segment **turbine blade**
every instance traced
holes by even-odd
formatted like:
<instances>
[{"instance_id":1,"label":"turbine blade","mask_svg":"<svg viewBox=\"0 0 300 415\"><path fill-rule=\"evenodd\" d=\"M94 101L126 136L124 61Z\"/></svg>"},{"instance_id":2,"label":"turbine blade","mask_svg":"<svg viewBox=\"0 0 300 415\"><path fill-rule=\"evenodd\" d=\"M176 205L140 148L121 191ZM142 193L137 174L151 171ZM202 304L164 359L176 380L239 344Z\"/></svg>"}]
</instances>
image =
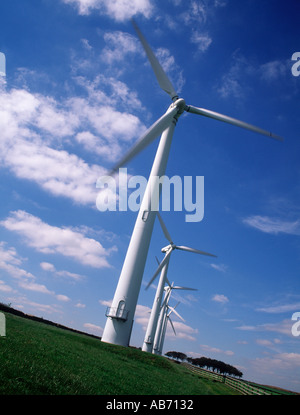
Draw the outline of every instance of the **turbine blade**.
<instances>
[{"instance_id":1,"label":"turbine blade","mask_svg":"<svg viewBox=\"0 0 300 415\"><path fill-rule=\"evenodd\" d=\"M171 287L171 285L169 280L166 275L166 282L169 287Z\"/></svg>"},{"instance_id":2,"label":"turbine blade","mask_svg":"<svg viewBox=\"0 0 300 415\"><path fill-rule=\"evenodd\" d=\"M214 257L218 257L216 255L208 253L203 251L188 247L184 246L176 246L175 249L177 249L190 252L197 253L203 255Z\"/></svg>"},{"instance_id":3,"label":"turbine blade","mask_svg":"<svg viewBox=\"0 0 300 415\"><path fill-rule=\"evenodd\" d=\"M170 317L168 317L168 321L170 322L172 328L175 335L176 337L176 332L172 321Z\"/></svg>"},{"instance_id":4,"label":"turbine blade","mask_svg":"<svg viewBox=\"0 0 300 415\"><path fill-rule=\"evenodd\" d=\"M147 286L146 289L147 290L160 272L166 264L168 262L170 254L171 254L172 250L171 250L167 252L164 258L160 264L157 269Z\"/></svg>"},{"instance_id":5,"label":"turbine blade","mask_svg":"<svg viewBox=\"0 0 300 415\"><path fill-rule=\"evenodd\" d=\"M132 18L132 23L135 30L141 42L144 49L149 60L156 77L159 84L162 89L169 94L172 100L175 101L178 96L170 80L163 69L148 43L139 28L135 21Z\"/></svg>"},{"instance_id":6,"label":"turbine blade","mask_svg":"<svg viewBox=\"0 0 300 415\"><path fill-rule=\"evenodd\" d=\"M174 289L181 290L185 290L198 291L198 289L191 288L178 286L171 287Z\"/></svg>"},{"instance_id":7,"label":"turbine blade","mask_svg":"<svg viewBox=\"0 0 300 415\"><path fill-rule=\"evenodd\" d=\"M174 311L180 303L180 302L179 300L175 306L174 307Z\"/></svg>"},{"instance_id":8,"label":"turbine blade","mask_svg":"<svg viewBox=\"0 0 300 415\"><path fill-rule=\"evenodd\" d=\"M192 106L187 106L185 111L192 112L190 113L201 115L221 121L255 132L269 137L283 142L283 138L268 131L264 130L260 128L244 122L228 116L209 110Z\"/></svg>"},{"instance_id":9,"label":"turbine blade","mask_svg":"<svg viewBox=\"0 0 300 415\"><path fill-rule=\"evenodd\" d=\"M175 308L169 306L170 310L176 314L184 323L185 321L175 309Z\"/></svg>"},{"instance_id":10,"label":"turbine blade","mask_svg":"<svg viewBox=\"0 0 300 415\"><path fill-rule=\"evenodd\" d=\"M163 221L161 216L159 212L157 212L157 216L159 220L161 227L166 238L172 245L173 243L173 242L169 233L164 222Z\"/></svg>"},{"instance_id":11,"label":"turbine blade","mask_svg":"<svg viewBox=\"0 0 300 415\"><path fill-rule=\"evenodd\" d=\"M109 173L109 175L113 175L120 168L130 161L132 159L151 143L151 142L167 128L169 127L173 118L179 110L175 107L170 109L151 126L143 135L139 140L128 152L112 169Z\"/></svg>"}]
</instances>

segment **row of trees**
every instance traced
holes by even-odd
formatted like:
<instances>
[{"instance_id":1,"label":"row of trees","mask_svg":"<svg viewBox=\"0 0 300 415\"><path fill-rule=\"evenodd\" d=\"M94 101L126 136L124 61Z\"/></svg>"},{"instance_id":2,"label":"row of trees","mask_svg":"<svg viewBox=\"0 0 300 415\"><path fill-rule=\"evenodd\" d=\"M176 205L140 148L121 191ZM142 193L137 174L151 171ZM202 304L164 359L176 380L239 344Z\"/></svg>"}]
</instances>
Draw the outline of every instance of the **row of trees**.
<instances>
[{"instance_id":1,"label":"row of trees","mask_svg":"<svg viewBox=\"0 0 300 415\"><path fill-rule=\"evenodd\" d=\"M233 366L218 360L205 357L204 356L199 358L193 358L189 357L183 353L174 351L168 351L165 355L172 358L177 360L186 361L191 364L197 366L201 368L206 368L207 370L211 370L218 373L225 375L233 376L241 378L244 374Z\"/></svg>"}]
</instances>

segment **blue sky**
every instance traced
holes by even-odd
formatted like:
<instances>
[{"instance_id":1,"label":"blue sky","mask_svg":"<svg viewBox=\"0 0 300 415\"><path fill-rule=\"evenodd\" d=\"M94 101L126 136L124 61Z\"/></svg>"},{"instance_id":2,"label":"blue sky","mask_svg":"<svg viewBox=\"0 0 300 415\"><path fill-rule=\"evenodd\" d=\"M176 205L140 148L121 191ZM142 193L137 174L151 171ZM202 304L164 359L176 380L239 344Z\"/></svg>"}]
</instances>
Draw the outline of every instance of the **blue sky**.
<instances>
[{"instance_id":1,"label":"blue sky","mask_svg":"<svg viewBox=\"0 0 300 415\"><path fill-rule=\"evenodd\" d=\"M177 350L192 356L206 356L224 361L238 367L247 379L300 391L300 337L292 337L292 314L300 310L299 274L300 270L299 122L300 78L292 75L292 55L299 50L299 2L232 0L166 0L162 2L151 0L118 1L96 0L26 0L25 6L16 0L0 4L0 51L6 56L6 77L0 76L0 167L1 171L0 244L0 300L22 310L84 331L101 335L105 324L105 311L113 296L136 217L136 212L99 212L96 208L96 182L130 147L146 128L165 112L171 101L159 88L129 20L134 16L179 93L189 104L217 111L272 131L286 139L283 143L219 122L191 114L182 115L176 127L166 173L170 176L205 176L204 219L197 223L185 223L184 212L163 212L162 216L175 243L190 246L216 254L217 260L176 250L172 257L167 277L176 284L198 288L196 292L174 292L171 305L181 302L177 309L186 322L173 318L177 337L168 329L164 351ZM144 289L156 268L155 256L163 258L160 249L167 244L156 220L134 322L131 345L141 347L155 291ZM130 174L148 177L158 144L158 139L127 166Z\"/></svg>"}]
</instances>

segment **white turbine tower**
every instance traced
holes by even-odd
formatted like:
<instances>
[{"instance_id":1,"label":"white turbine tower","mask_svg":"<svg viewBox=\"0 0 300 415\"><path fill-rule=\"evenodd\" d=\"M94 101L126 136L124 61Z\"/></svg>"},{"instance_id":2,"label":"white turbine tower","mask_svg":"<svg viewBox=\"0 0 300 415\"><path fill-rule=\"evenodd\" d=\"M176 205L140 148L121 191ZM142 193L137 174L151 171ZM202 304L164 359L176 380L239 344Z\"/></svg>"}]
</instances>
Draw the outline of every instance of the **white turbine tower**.
<instances>
[{"instance_id":1,"label":"white turbine tower","mask_svg":"<svg viewBox=\"0 0 300 415\"><path fill-rule=\"evenodd\" d=\"M153 347L154 338L160 311L163 292L165 284L167 283L170 285L167 279L167 274L171 253L176 249L200 254L215 257L215 255L204 252L190 247L182 246L175 245L162 219L161 215L157 212L158 217L164 234L166 238L170 243L167 247L162 248L162 252L165 253L165 257L159 265L156 271L147 286L146 289L150 288L149 287L161 271L158 285L151 312L142 348L143 351L150 352L152 351ZM195 290L183 287L175 287L178 289L182 289Z\"/></svg>"},{"instance_id":2,"label":"white turbine tower","mask_svg":"<svg viewBox=\"0 0 300 415\"><path fill-rule=\"evenodd\" d=\"M162 134L146 188L129 245L111 307L106 311L107 319L102 338L104 342L127 346L129 343L137 301L140 289L154 222L158 208L159 198L153 182L165 174L173 133L179 117L184 111L195 114L201 115L231 124L280 140L281 138L257 127L224 115L209 110L187 105L184 99L179 98L171 82L162 68L144 37L135 23L133 22L134 27L147 55L160 86L170 97L173 102L165 113L145 132L141 138L112 170L111 175L116 172L152 142L158 136Z\"/></svg>"}]
</instances>

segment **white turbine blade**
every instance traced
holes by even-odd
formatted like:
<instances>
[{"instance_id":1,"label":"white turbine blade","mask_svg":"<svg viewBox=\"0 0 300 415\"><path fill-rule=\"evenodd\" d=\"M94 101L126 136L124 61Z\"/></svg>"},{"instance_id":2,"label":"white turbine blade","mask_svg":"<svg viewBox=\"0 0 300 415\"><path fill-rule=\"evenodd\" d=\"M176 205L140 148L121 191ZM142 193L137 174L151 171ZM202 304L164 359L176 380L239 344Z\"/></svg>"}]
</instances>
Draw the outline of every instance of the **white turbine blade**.
<instances>
[{"instance_id":1,"label":"white turbine blade","mask_svg":"<svg viewBox=\"0 0 300 415\"><path fill-rule=\"evenodd\" d=\"M159 62L145 38L134 20L132 18L132 23L135 30L141 42L144 49L149 60L156 77L159 84L162 89L169 94L172 100L176 100L174 99L179 97L178 96L170 80L161 66Z\"/></svg>"},{"instance_id":2,"label":"white turbine blade","mask_svg":"<svg viewBox=\"0 0 300 415\"><path fill-rule=\"evenodd\" d=\"M184 323L185 321L175 309L175 308L169 306L170 310L176 314Z\"/></svg>"},{"instance_id":3,"label":"white turbine blade","mask_svg":"<svg viewBox=\"0 0 300 415\"><path fill-rule=\"evenodd\" d=\"M155 279L162 269L166 264L169 259L170 253L171 255L172 250L168 251L164 258L158 267L155 273L148 284L146 288L146 290L147 290Z\"/></svg>"},{"instance_id":4,"label":"white turbine blade","mask_svg":"<svg viewBox=\"0 0 300 415\"><path fill-rule=\"evenodd\" d=\"M216 255L208 253L203 251L188 247L184 246L176 246L175 248L180 250L196 253L203 255L214 257L218 257Z\"/></svg>"},{"instance_id":5,"label":"white turbine blade","mask_svg":"<svg viewBox=\"0 0 300 415\"><path fill-rule=\"evenodd\" d=\"M171 287L174 289L181 290L185 290L198 291L198 289L191 288L178 286Z\"/></svg>"},{"instance_id":6,"label":"white turbine blade","mask_svg":"<svg viewBox=\"0 0 300 415\"><path fill-rule=\"evenodd\" d=\"M187 106L186 111L196 114L201 115L221 121L255 132L269 137L283 142L283 138L268 131L264 130L260 128L244 122L228 116L209 110L192 106Z\"/></svg>"},{"instance_id":7,"label":"white turbine blade","mask_svg":"<svg viewBox=\"0 0 300 415\"><path fill-rule=\"evenodd\" d=\"M165 224L162 219L162 218L158 211L157 214L157 216L159 220L161 227L166 238L172 245L173 243L173 242L169 233L165 225Z\"/></svg>"},{"instance_id":8,"label":"white turbine blade","mask_svg":"<svg viewBox=\"0 0 300 415\"><path fill-rule=\"evenodd\" d=\"M166 284L167 283L170 288L171 286L169 279L168 279L166 275L165 280Z\"/></svg>"},{"instance_id":9,"label":"white turbine blade","mask_svg":"<svg viewBox=\"0 0 300 415\"><path fill-rule=\"evenodd\" d=\"M172 321L170 317L168 317L168 321L170 322L172 328L175 335L176 337L176 332Z\"/></svg>"},{"instance_id":10,"label":"white turbine blade","mask_svg":"<svg viewBox=\"0 0 300 415\"><path fill-rule=\"evenodd\" d=\"M170 109L151 126L143 135L139 140L128 152L113 168L109 173L110 176L115 173L119 168L123 166L127 163L132 159L146 147L171 124L171 121L178 111L178 108L175 107Z\"/></svg>"}]
</instances>

